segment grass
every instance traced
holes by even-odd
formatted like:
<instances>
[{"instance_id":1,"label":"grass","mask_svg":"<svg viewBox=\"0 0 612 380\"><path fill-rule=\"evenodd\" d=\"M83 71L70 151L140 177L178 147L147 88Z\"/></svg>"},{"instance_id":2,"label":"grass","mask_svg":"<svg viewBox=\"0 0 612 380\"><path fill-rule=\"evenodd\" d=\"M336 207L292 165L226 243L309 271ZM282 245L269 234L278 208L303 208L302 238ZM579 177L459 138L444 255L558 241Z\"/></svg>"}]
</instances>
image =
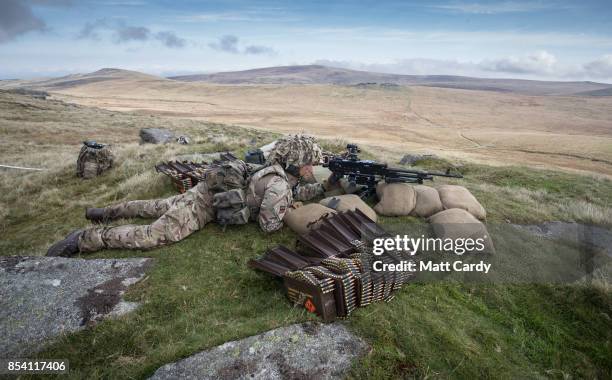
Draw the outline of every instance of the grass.
<instances>
[{"instance_id":1,"label":"grass","mask_svg":"<svg viewBox=\"0 0 612 380\"><path fill-rule=\"evenodd\" d=\"M401 290L393 301L360 309L344 323L370 343L373 351L355 365L349 377L360 378L607 378L612 377L612 298L609 287L574 284L466 284L449 281L413 283ZM49 171L32 173L3 171L0 175L1 254L43 254L49 244L75 228L88 225L83 217L83 207L134 199L163 197L175 193L168 179L152 170L155 163L179 154L214 151L222 148L244 153L253 138L258 144L273 140L274 135L224 125L116 113L0 95L0 128L7 137L0 157L4 163L47 166ZM126 298L143 304L136 312L63 337L36 355L40 358L67 358L70 362L70 378L146 378L162 365L216 345L289 324L316 318L287 302L280 282L246 267L247 260L260 255L269 247L281 243L291 246L296 236L287 229L269 235L261 233L255 224L222 230L212 223L180 243L149 251L102 251L86 258L154 257L155 264L143 281L129 289ZM612 187L608 180L555 172L465 164L461 169L467 178L460 182L470 188L488 210L490 228L504 221L537 223L546 220L585 220L599 211L601 225L608 225ZM571 248L540 240L526 241L518 235L507 236L492 230L498 251L509 254L499 258L514 263L518 273L523 267L537 271L537 259L563 266L563 258L578 253ZM80 141L89 135L107 138L116 144L118 166L102 176L88 182L75 178L73 167ZM167 124L177 131L188 131L195 143L191 146L137 146L138 127ZM380 218L386 228L423 228L423 220L408 218ZM37 129L48 118L53 120L53 141L38 140ZM104 135L106 125L116 125L118 135ZM442 162L418 163L430 169L447 165ZM343 141L325 142L327 149L342 147ZM90 123L90 130L84 131L80 123ZM32 106L15 106L16 101Z\"/></svg>"}]
</instances>

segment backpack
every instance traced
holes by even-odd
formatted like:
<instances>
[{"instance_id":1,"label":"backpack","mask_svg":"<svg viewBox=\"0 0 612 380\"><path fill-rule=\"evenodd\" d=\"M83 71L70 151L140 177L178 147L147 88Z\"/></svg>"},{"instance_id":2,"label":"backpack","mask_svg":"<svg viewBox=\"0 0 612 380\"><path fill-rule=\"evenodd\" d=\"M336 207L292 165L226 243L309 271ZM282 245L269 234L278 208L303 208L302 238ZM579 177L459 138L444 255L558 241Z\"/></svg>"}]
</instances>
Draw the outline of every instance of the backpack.
<instances>
[{"instance_id":1,"label":"backpack","mask_svg":"<svg viewBox=\"0 0 612 380\"><path fill-rule=\"evenodd\" d=\"M225 192L234 189L245 189L248 183L249 173L249 168L242 160L236 159L230 160L218 161L210 165L205 171L204 178L208 185L209 189L215 192Z\"/></svg>"},{"instance_id":2,"label":"backpack","mask_svg":"<svg viewBox=\"0 0 612 380\"><path fill-rule=\"evenodd\" d=\"M101 174L112 167L114 162L114 155L109 145L100 144L92 141L85 141L81 149L77 160L76 171L77 176L85 179L89 179L97 176Z\"/></svg>"}]
</instances>

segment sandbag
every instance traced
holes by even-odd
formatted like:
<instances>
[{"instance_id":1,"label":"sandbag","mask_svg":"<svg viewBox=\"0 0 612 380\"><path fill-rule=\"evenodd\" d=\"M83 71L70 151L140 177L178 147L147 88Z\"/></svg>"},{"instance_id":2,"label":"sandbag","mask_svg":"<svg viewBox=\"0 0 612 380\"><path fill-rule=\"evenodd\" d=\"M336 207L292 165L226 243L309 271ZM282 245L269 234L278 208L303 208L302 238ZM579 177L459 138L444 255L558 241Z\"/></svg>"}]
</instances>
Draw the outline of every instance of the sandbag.
<instances>
[{"instance_id":1,"label":"sandbag","mask_svg":"<svg viewBox=\"0 0 612 380\"><path fill-rule=\"evenodd\" d=\"M415 207L411 214L415 216L424 217L426 218L443 210L444 208L440 199L438 191L434 188L428 186L422 185L414 185L413 187L416 193L416 202Z\"/></svg>"},{"instance_id":2,"label":"sandbag","mask_svg":"<svg viewBox=\"0 0 612 380\"><path fill-rule=\"evenodd\" d=\"M317 228L322 220L332 215L336 214L336 211L332 209L316 203L312 203L297 208L289 209L283 218L283 222L286 223L289 228L300 235L306 233L311 229Z\"/></svg>"},{"instance_id":3,"label":"sandbag","mask_svg":"<svg viewBox=\"0 0 612 380\"><path fill-rule=\"evenodd\" d=\"M339 212L349 211L353 211L356 209L358 209L375 222L377 221L377 216L375 211L358 196L354 194L347 194L345 195L333 196L322 199L319 203L324 206L331 208Z\"/></svg>"},{"instance_id":4,"label":"sandbag","mask_svg":"<svg viewBox=\"0 0 612 380\"><path fill-rule=\"evenodd\" d=\"M411 185L404 183L392 183L390 184L386 184L381 190L380 202L373 208L378 214L386 216L409 216L415 207L416 201L416 193Z\"/></svg>"},{"instance_id":5,"label":"sandbag","mask_svg":"<svg viewBox=\"0 0 612 380\"><path fill-rule=\"evenodd\" d=\"M377 197L379 200L382 199L382 194L383 190L387 184L387 183L381 181L381 182L378 183L376 187L376 193Z\"/></svg>"},{"instance_id":6,"label":"sandbag","mask_svg":"<svg viewBox=\"0 0 612 380\"><path fill-rule=\"evenodd\" d=\"M477 252L493 253L495 251L492 240L485 225L477 219L470 213L465 210L457 208L453 208L442 211L432 216L428 219L432 226L435 236L442 239L479 239L484 239L484 250Z\"/></svg>"},{"instance_id":7,"label":"sandbag","mask_svg":"<svg viewBox=\"0 0 612 380\"><path fill-rule=\"evenodd\" d=\"M465 187L456 185L443 185L438 188L438 192L444 209L449 209L458 208L466 210L477 218L483 220L486 218L486 212L484 208L472 194Z\"/></svg>"}]
</instances>

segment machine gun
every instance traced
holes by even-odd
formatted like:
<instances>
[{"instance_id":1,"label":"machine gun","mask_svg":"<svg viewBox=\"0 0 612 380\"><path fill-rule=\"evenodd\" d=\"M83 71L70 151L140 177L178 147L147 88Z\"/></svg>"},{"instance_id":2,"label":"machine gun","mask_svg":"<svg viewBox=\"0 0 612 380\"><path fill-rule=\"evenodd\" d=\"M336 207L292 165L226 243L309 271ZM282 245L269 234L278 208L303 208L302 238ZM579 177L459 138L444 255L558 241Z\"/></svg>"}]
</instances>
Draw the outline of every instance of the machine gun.
<instances>
[{"instance_id":1,"label":"machine gun","mask_svg":"<svg viewBox=\"0 0 612 380\"><path fill-rule=\"evenodd\" d=\"M357 153L361 152L356 144L347 144L347 150L344 154L328 156L324 157L323 167L328 167L332 174L329 180L333 183L345 177L353 187L359 185L365 187L358 193L363 199L375 194L376 186L379 181L383 180L387 183L415 183L422 184L424 180L433 180L434 176L458 178L464 178L460 173L452 173L450 168L443 172L431 172L388 167L386 163L382 163L370 160L360 160Z\"/></svg>"}]
</instances>

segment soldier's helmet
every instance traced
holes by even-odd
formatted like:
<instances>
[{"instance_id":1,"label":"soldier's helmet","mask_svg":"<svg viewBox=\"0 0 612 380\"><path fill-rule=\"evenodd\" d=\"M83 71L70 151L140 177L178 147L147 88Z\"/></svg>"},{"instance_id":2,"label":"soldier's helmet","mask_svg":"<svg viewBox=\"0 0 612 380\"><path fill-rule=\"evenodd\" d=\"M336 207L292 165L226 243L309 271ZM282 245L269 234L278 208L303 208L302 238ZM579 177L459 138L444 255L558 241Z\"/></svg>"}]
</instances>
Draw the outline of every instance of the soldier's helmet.
<instances>
[{"instance_id":1,"label":"soldier's helmet","mask_svg":"<svg viewBox=\"0 0 612 380\"><path fill-rule=\"evenodd\" d=\"M298 167L304 166L310 164L315 165L321 162L322 158L322 150L313 137L305 135L299 134L297 135L289 135L279 139L275 146L269 154L267 160L267 164L279 164L285 169L292 165Z\"/></svg>"}]
</instances>

